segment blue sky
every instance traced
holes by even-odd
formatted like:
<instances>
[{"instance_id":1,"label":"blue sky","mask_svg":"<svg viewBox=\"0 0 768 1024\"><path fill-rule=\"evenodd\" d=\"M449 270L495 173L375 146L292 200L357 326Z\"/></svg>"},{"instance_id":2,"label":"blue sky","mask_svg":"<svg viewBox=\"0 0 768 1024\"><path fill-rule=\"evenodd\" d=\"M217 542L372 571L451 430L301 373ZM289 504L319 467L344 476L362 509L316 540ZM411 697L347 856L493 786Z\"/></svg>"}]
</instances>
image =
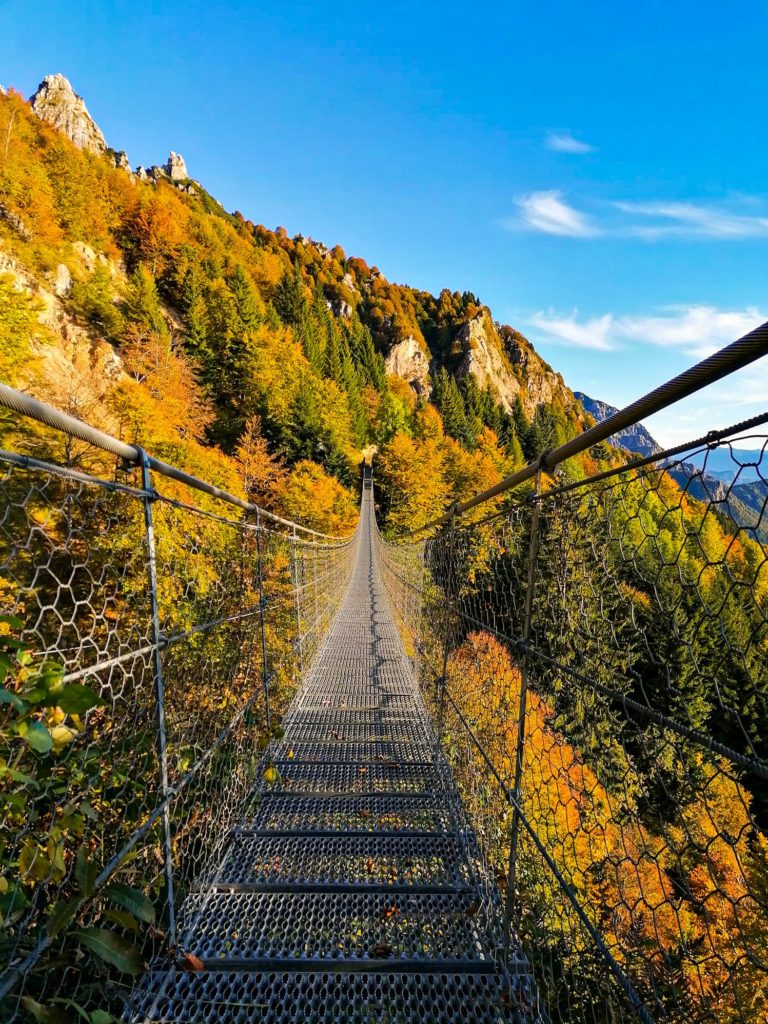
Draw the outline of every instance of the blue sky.
<instances>
[{"instance_id":1,"label":"blue sky","mask_svg":"<svg viewBox=\"0 0 768 1024\"><path fill-rule=\"evenodd\" d=\"M768 63L764 58L768 5L747 0L735 6L716 0L647 0L642 4L604 2L404 3L272 3L47 1L44 11L20 0L0 0L0 81L30 95L43 75L57 70L68 76L114 147L126 149L133 164L162 162L171 148L184 154L190 171L228 207L271 227L279 224L362 256L392 279L432 290L472 290L491 306L497 318L519 327L572 386L620 406L768 317ZM768 366L761 365L648 425L668 442L758 412L768 401Z\"/></svg>"}]
</instances>

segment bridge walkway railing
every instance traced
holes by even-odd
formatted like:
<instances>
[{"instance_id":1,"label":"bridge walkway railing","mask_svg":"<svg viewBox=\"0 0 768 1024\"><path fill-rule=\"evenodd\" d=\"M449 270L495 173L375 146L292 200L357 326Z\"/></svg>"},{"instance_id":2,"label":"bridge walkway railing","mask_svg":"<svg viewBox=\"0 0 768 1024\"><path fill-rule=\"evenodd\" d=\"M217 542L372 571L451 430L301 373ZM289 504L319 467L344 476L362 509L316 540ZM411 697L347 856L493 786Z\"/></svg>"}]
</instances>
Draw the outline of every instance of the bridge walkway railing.
<instances>
[{"instance_id":1,"label":"bridge walkway railing","mask_svg":"<svg viewBox=\"0 0 768 1024\"><path fill-rule=\"evenodd\" d=\"M556 1022L690 1021L759 1023L768 1008L768 413L667 451L636 459L604 444L615 432L681 400L767 353L766 325L488 490L402 537L377 537L383 583L487 864L506 895L506 924L512 948L522 948L534 972L543 1015Z\"/></svg>"},{"instance_id":2,"label":"bridge walkway railing","mask_svg":"<svg viewBox=\"0 0 768 1024\"><path fill-rule=\"evenodd\" d=\"M281 721L345 594L354 564L356 538L333 538L295 524L0 384L5 448L0 457L0 1020L118 1018L148 963L194 964L180 942L179 912L219 860L228 835L241 821L261 774L265 751L281 741Z\"/></svg>"}]
</instances>

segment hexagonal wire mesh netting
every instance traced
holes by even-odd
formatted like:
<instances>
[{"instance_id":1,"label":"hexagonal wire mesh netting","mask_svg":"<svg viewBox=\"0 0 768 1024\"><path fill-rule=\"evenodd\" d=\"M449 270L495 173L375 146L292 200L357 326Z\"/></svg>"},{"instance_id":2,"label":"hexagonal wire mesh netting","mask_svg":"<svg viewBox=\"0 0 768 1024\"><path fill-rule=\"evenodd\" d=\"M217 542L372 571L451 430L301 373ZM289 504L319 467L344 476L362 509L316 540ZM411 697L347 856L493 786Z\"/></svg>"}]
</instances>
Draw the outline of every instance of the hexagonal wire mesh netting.
<instances>
[{"instance_id":1,"label":"hexagonal wire mesh netting","mask_svg":"<svg viewBox=\"0 0 768 1024\"><path fill-rule=\"evenodd\" d=\"M0 693L0 889L3 1013L11 1018L42 1003L73 1013L84 1007L120 1013L135 975L174 944L175 912L197 880L209 874L232 825L242 817L262 762L280 742L279 722L346 589L355 557L356 539L334 541L248 513L153 474L148 482L137 469L116 466L112 457L38 429L22 437L20 447L59 462L0 452L0 663L4 676Z\"/></svg>"},{"instance_id":2,"label":"hexagonal wire mesh netting","mask_svg":"<svg viewBox=\"0 0 768 1024\"><path fill-rule=\"evenodd\" d=\"M531 960L550 1020L608 1022L632 1019L758 1023L768 1010L768 440L763 434L707 444L676 458L664 457L567 483L567 471L460 516L429 539L377 540L378 559L390 602L487 861L506 892L509 927Z\"/></svg>"}]
</instances>

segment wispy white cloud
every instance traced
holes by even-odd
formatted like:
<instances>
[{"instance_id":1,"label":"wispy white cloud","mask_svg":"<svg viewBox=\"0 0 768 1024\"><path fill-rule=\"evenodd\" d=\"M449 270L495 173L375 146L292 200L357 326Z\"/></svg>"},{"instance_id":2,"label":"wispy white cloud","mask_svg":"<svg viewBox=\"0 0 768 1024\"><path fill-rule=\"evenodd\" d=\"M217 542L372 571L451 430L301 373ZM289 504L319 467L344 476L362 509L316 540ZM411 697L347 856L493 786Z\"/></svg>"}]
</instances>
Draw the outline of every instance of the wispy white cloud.
<instances>
[{"instance_id":1,"label":"wispy white cloud","mask_svg":"<svg viewBox=\"0 0 768 1024\"><path fill-rule=\"evenodd\" d=\"M616 315L609 313L599 317L579 319L578 310L564 316L551 312L537 312L528 318L532 327L545 340L569 346L606 351L637 345L653 345L684 352L700 359L743 335L768 319L768 314L755 307L738 310L721 310L711 306L696 305L667 309L651 315Z\"/></svg>"},{"instance_id":2,"label":"wispy white cloud","mask_svg":"<svg viewBox=\"0 0 768 1024\"><path fill-rule=\"evenodd\" d=\"M649 343L667 348L679 349L692 355L703 358L747 333L768 319L768 315L754 306L741 310L722 310L706 305L697 305L689 307L670 310L660 315L626 316L617 319L615 325L617 336L631 343Z\"/></svg>"},{"instance_id":3,"label":"wispy white cloud","mask_svg":"<svg viewBox=\"0 0 768 1024\"><path fill-rule=\"evenodd\" d=\"M690 202L618 202L612 205L621 212L647 219L630 226L630 232L650 240L672 236L693 236L724 239L740 239L768 235L768 216L758 216L741 213L734 210L703 205Z\"/></svg>"},{"instance_id":4,"label":"wispy white cloud","mask_svg":"<svg viewBox=\"0 0 768 1024\"><path fill-rule=\"evenodd\" d=\"M595 147L583 141L578 139L568 132L563 133L551 132L547 135L545 143L546 148L556 152L581 155L589 153L594 151Z\"/></svg>"},{"instance_id":5,"label":"wispy white cloud","mask_svg":"<svg viewBox=\"0 0 768 1024\"><path fill-rule=\"evenodd\" d=\"M579 321L577 311L567 316L559 316L551 312L539 312L528 318L531 325L549 340L570 346L601 351L607 351L618 347L611 336L616 319L611 314Z\"/></svg>"},{"instance_id":6,"label":"wispy white cloud","mask_svg":"<svg viewBox=\"0 0 768 1024\"><path fill-rule=\"evenodd\" d=\"M527 229L553 235L582 238L610 237L619 238L635 238L650 242L668 239L694 240L707 239L730 241L768 237L768 203L753 197L741 196L727 203L705 204L689 201L619 201L608 203L594 203L591 210L578 207L566 198L560 189L531 191L516 198L519 215L506 221L505 226L510 229Z\"/></svg>"},{"instance_id":7,"label":"wispy white cloud","mask_svg":"<svg viewBox=\"0 0 768 1024\"><path fill-rule=\"evenodd\" d=\"M591 237L599 232L589 216L564 202L560 190L546 190L531 192L517 197L516 201L519 211L519 217L507 222L508 227L528 227L548 234L571 237Z\"/></svg>"}]
</instances>

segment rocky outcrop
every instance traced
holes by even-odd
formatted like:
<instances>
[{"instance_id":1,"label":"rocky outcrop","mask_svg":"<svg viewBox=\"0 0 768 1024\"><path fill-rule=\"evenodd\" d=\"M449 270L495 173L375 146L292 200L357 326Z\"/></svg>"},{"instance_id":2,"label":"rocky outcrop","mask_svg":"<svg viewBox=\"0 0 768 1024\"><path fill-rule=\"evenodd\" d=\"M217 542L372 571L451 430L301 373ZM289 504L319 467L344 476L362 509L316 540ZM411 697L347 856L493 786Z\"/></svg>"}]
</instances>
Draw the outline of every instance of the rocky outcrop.
<instances>
[{"instance_id":1,"label":"rocky outcrop","mask_svg":"<svg viewBox=\"0 0 768 1024\"><path fill-rule=\"evenodd\" d=\"M165 172L173 182L185 181L189 176L185 162L182 156L172 151L171 151L167 162L164 167Z\"/></svg>"},{"instance_id":2,"label":"rocky outcrop","mask_svg":"<svg viewBox=\"0 0 768 1024\"><path fill-rule=\"evenodd\" d=\"M456 373L458 377L474 375L481 390L490 384L495 390L501 403L507 411L511 410L516 396L520 393L520 384L511 367L486 311L482 311L461 327L457 336L464 354Z\"/></svg>"},{"instance_id":3,"label":"rocky outcrop","mask_svg":"<svg viewBox=\"0 0 768 1024\"><path fill-rule=\"evenodd\" d=\"M31 99L32 108L39 117L62 132L79 148L99 155L105 153L108 148L104 136L90 115L82 98L76 94L68 80L62 74L46 75Z\"/></svg>"},{"instance_id":4,"label":"rocky outcrop","mask_svg":"<svg viewBox=\"0 0 768 1024\"><path fill-rule=\"evenodd\" d=\"M129 159L125 151L111 151L115 166L126 171L130 174L133 173L131 168Z\"/></svg>"},{"instance_id":5,"label":"rocky outcrop","mask_svg":"<svg viewBox=\"0 0 768 1024\"><path fill-rule=\"evenodd\" d=\"M22 217L8 209L3 203L0 203L0 220L4 221L25 241L30 241L32 238L32 233L26 225Z\"/></svg>"},{"instance_id":6,"label":"rocky outcrop","mask_svg":"<svg viewBox=\"0 0 768 1024\"><path fill-rule=\"evenodd\" d=\"M392 345L385 359L385 366L387 373L397 376L407 381L416 393L428 397L432 393L429 369L429 359L416 338L410 336Z\"/></svg>"},{"instance_id":7,"label":"rocky outcrop","mask_svg":"<svg viewBox=\"0 0 768 1024\"><path fill-rule=\"evenodd\" d=\"M72 315L62 293L71 283L70 269L61 263L44 283L39 274L26 266L0 242L0 273L9 275L16 290L26 293L35 299L39 328L32 340L31 357L22 369L15 385L32 395L87 419L96 418L105 429L114 433L119 431L120 425L105 397L123 373L122 362L112 346L79 323ZM75 260L79 262L80 251L75 250Z\"/></svg>"},{"instance_id":8,"label":"rocky outcrop","mask_svg":"<svg viewBox=\"0 0 768 1024\"><path fill-rule=\"evenodd\" d=\"M456 372L457 378L473 374L480 388L491 385L504 409L510 412L518 397L527 416L531 418L539 406L549 404L559 395L567 405L576 404L572 394L565 385L561 376L550 368L521 334L509 327L494 324L489 309L485 308L461 326L455 339L462 353Z\"/></svg>"},{"instance_id":9,"label":"rocky outcrop","mask_svg":"<svg viewBox=\"0 0 768 1024\"><path fill-rule=\"evenodd\" d=\"M72 282L71 274L68 268L65 264L58 264L54 276L54 293L57 297L62 298L67 296L71 290Z\"/></svg>"}]
</instances>

